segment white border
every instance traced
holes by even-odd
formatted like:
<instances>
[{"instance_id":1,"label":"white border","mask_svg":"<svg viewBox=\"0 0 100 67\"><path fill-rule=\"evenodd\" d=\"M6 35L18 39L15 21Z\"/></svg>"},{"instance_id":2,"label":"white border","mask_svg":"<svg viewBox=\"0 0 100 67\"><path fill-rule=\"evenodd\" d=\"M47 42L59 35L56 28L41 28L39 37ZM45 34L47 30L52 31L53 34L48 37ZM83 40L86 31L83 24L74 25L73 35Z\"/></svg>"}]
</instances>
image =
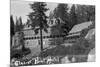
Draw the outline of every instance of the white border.
<instances>
[{"instance_id":1,"label":"white border","mask_svg":"<svg viewBox=\"0 0 100 67\"><path fill-rule=\"evenodd\" d=\"M67 3L80 4L84 4L88 5L86 4L91 5L95 5L96 4L96 0L19 0L20 1L39 1L46 2L50 2L63 3ZM18 1L18 0L14 0L17 1Z\"/></svg>"}]
</instances>

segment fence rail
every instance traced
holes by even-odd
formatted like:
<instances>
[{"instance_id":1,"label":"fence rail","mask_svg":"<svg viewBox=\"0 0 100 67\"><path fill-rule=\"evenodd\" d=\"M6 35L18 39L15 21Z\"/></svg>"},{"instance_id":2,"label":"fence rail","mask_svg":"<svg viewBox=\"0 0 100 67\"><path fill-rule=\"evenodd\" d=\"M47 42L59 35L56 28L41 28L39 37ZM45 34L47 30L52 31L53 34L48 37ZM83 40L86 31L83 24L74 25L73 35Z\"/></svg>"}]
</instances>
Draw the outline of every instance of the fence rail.
<instances>
[{"instance_id":1,"label":"fence rail","mask_svg":"<svg viewBox=\"0 0 100 67\"><path fill-rule=\"evenodd\" d=\"M42 36L43 39L52 38L60 38L64 37L66 39L79 38L80 36L81 35L69 36L70 35L76 34L81 32L74 32L76 33L71 33L67 35L52 35L46 36ZM36 36L38 37L24 37L24 40L29 40L36 39L40 39L40 36Z\"/></svg>"}]
</instances>

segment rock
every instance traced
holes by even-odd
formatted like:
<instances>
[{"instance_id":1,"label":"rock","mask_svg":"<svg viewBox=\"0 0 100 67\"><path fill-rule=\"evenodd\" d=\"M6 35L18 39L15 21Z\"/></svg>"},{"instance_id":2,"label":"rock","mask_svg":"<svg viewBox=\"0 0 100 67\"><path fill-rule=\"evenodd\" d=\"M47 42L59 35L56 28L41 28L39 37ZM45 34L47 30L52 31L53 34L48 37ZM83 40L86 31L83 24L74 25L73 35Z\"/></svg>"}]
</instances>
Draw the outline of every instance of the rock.
<instances>
[{"instance_id":1,"label":"rock","mask_svg":"<svg viewBox=\"0 0 100 67\"><path fill-rule=\"evenodd\" d=\"M91 49L90 53L89 51L87 62L94 62L95 60L95 48L94 48L92 49Z\"/></svg>"},{"instance_id":2,"label":"rock","mask_svg":"<svg viewBox=\"0 0 100 67\"><path fill-rule=\"evenodd\" d=\"M68 59L68 56L65 56L65 57L61 59L61 63L63 64L70 63L72 62Z\"/></svg>"}]
</instances>

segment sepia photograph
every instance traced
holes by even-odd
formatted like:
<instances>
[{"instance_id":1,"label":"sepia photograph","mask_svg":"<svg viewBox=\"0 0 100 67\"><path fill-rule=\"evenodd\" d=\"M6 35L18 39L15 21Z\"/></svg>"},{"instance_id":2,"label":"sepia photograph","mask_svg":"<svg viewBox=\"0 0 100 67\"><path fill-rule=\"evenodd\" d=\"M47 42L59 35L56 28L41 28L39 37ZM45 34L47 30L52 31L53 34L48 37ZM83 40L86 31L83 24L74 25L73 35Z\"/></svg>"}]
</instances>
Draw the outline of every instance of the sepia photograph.
<instances>
[{"instance_id":1,"label":"sepia photograph","mask_svg":"<svg viewBox=\"0 0 100 67\"><path fill-rule=\"evenodd\" d=\"M41 65L60 64L76 63L91 62L95 62L95 57L96 59L95 52L95 10L95 5L86 5L82 4L64 3L48 2L30 1L25 1L15 0L11 0L10 3L10 65L11 67L22 66L28 66Z\"/></svg>"}]
</instances>

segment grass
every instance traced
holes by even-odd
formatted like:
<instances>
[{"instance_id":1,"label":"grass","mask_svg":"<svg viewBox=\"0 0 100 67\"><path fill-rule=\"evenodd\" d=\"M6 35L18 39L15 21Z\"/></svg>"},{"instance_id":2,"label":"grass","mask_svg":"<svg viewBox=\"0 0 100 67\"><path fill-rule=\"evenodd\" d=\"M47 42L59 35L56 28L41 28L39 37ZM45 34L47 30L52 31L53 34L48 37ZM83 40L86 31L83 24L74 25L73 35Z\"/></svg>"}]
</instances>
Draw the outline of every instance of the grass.
<instances>
[{"instance_id":1,"label":"grass","mask_svg":"<svg viewBox=\"0 0 100 67\"><path fill-rule=\"evenodd\" d=\"M80 38L80 40L79 38L75 44L72 45L74 46L69 46L65 47L64 45L59 45L53 48L49 49L47 49L47 50L42 52L40 55L41 57L54 56L61 56L62 57L69 56L69 58L73 57L74 56L76 58L77 62L84 62L88 59L87 58L89 52L93 47L94 46L90 44L92 43L89 43L86 39L82 38Z\"/></svg>"}]
</instances>

